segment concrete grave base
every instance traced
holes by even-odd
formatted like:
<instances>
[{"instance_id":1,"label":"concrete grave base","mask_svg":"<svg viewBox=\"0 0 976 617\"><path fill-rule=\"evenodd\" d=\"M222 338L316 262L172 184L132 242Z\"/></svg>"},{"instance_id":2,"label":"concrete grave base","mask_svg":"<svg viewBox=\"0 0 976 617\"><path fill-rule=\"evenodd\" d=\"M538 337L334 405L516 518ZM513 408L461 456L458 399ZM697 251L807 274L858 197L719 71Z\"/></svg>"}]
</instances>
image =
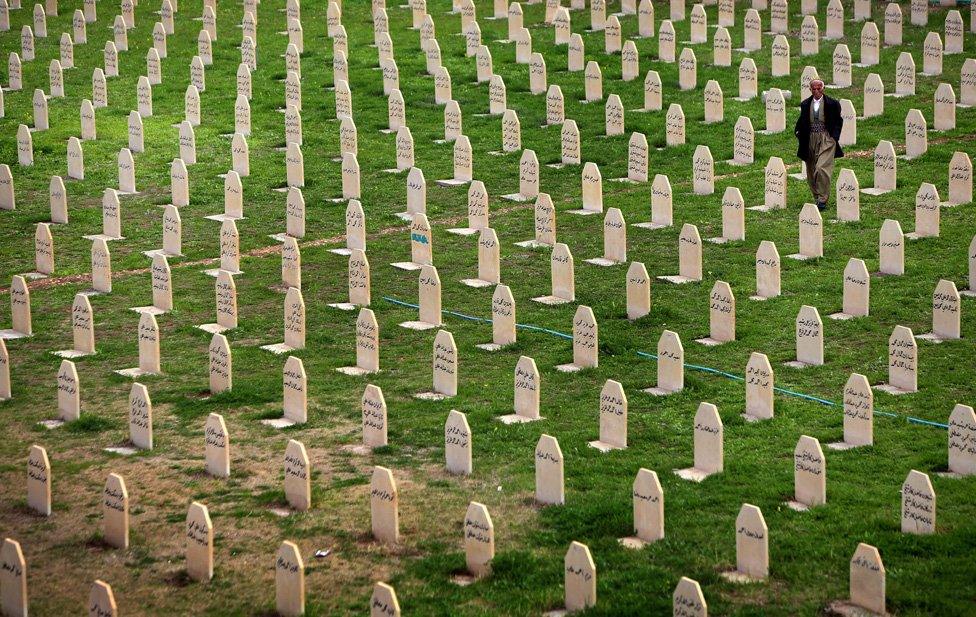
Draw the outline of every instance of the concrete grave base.
<instances>
[{"instance_id":1,"label":"concrete grave base","mask_svg":"<svg viewBox=\"0 0 976 617\"><path fill-rule=\"evenodd\" d=\"M284 343L279 343L275 344L264 345L259 348L261 349L279 355L291 352L297 350L291 346Z\"/></svg>"},{"instance_id":2,"label":"concrete grave base","mask_svg":"<svg viewBox=\"0 0 976 617\"><path fill-rule=\"evenodd\" d=\"M612 445L598 440L588 442L588 446L595 449L599 450L601 452L606 453L615 450L624 449L617 446Z\"/></svg>"},{"instance_id":3,"label":"concrete grave base","mask_svg":"<svg viewBox=\"0 0 976 617\"><path fill-rule=\"evenodd\" d=\"M338 372L350 376L362 376L375 373L375 371L371 371L361 368L357 366L347 366L345 367L339 367L335 369Z\"/></svg>"},{"instance_id":4,"label":"concrete grave base","mask_svg":"<svg viewBox=\"0 0 976 617\"><path fill-rule=\"evenodd\" d=\"M703 337L705 338L695 339L695 342L703 345L708 347L712 347L721 345L725 343L725 341L720 341L715 339L711 337Z\"/></svg>"},{"instance_id":5,"label":"concrete grave base","mask_svg":"<svg viewBox=\"0 0 976 617\"><path fill-rule=\"evenodd\" d=\"M848 601L833 601L828 606L828 610L832 615L836 615L840 617L883 617L891 613L880 614L859 606L853 604Z\"/></svg>"},{"instance_id":6,"label":"concrete grave base","mask_svg":"<svg viewBox=\"0 0 976 617\"><path fill-rule=\"evenodd\" d=\"M668 396L680 392L680 390L674 390L657 387L656 386L641 390L641 392L654 396Z\"/></svg>"},{"instance_id":7,"label":"concrete grave base","mask_svg":"<svg viewBox=\"0 0 976 617\"><path fill-rule=\"evenodd\" d=\"M532 301L551 306L559 305L569 303L573 301L564 298L560 298L555 296L547 295L548 296L533 297Z\"/></svg>"},{"instance_id":8,"label":"concrete grave base","mask_svg":"<svg viewBox=\"0 0 976 617\"><path fill-rule=\"evenodd\" d=\"M908 394L912 394L912 391L905 390L895 386L888 384L880 384L873 386L873 389L882 392L895 396L903 395Z\"/></svg>"},{"instance_id":9,"label":"concrete grave base","mask_svg":"<svg viewBox=\"0 0 976 617\"><path fill-rule=\"evenodd\" d=\"M533 422L543 420L542 416L538 418L530 418L516 414L509 414L498 417L497 420L507 425Z\"/></svg>"},{"instance_id":10,"label":"concrete grave base","mask_svg":"<svg viewBox=\"0 0 976 617\"><path fill-rule=\"evenodd\" d=\"M567 211L568 214L571 214L583 216L589 216L598 214L602 214L602 212L597 210L577 209Z\"/></svg>"},{"instance_id":11,"label":"concrete grave base","mask_svg":"<svg viewBox=\"0 0 976 617\"><path fill-rule=\"evenodd\" d=\"M422 266L413 262L394 262L390 264L392 267L406 271L415 271L420 270Z\"/></svg>"},{"instance_id":12,"label":"concrete grave base","mask_svg":"<svg viewBox=\"0 0 976 617\"><path fill-rule=\"evenodd\" d=\"M419 400L430 401L440 401L452 398L444 394L433 392L422 392L414 395L414 399L415 398Z\"/></svg>"},{"instance_id":13,"label":"concrete grave base","mask_svg":"<svg viewBox=\"0 0 976 617\"><path fill-rule=\"evenodd\" d=\"M284 418L276 418L274 419L267 419L261 420L261 424L277 429L281 429L296 425L294 421Z\"/></svg>"},{"instance_id":14,"label":"concrete grave base","mask_svg":"<svg viewBox=\"0 0 976 617\"><path fill-rule=\"evenodd\" d=\"M56 351L50 352L55 356L67 359L71 359L89 356L90 355L94 355L94 352L83 352L71 349L73 350L66 350Z\"/></svg>"},{"instance_id":15,"label":"concrete grave base","mask_svg":"<svg viewBox=\"0 0 976 617\"><path fill-rule=\"evenodd\" d=\"M459 282L466 286L474 288L483 288L492 286L498 284L492 282L481 279L461 279Z\"/></svg>"},{"instance_id":16,"label":"concrete grave base","mask_svg":"<svg viewBox=\"0 0 976 617\"><path fill-rule=\"evenodd\" d=\"M863 446L860 446L842 441L838 442L828 443L827 446L829 449L837 451L844 451Z\"/></svg>"},{"instance_id":17,"label":"concrete grave base","mask_svg":"<svg viewBox=\"0 0 976 617\"><path fill-rule=\"evenodd\" d=\"M693 467L678 470L674 470L675 475L685 480L693 482L700 483L711 474L699 469Z\"/></svg>"},{"instance_id":18,"label":"concrete grave base","mask_svg":"<svg viewBox=\"0 0 976 617\"><path fill-rule=\"evenodd\" d=\"M145 313L150 315L157 316L162 315L168 312L168 311L158 308L154 306L144 306L140 307L132 307L128 310L141 314Z\"/></svg>"},{"instance_id":19,"label":"concrete grave base","mask_svg":"<svg viewBox=\"0 0 976 617\"><path fill-rule=\"evenodd\" d=\"M213 278L217 278L221 271L218 267L214 269L210 269L203 271L204 274ZM242 275L244 271L239 270L235 271L229 271L229 273L232 277Z\"/></svg>"},{"instance_id":20,"label":"concrete grave base","mask_svg":"<svg viewBox=\"0 0 976 617\"><path fill-rule=\"evenodd\" d=\"M805 512L809 510L809 506L796 501L791 500L786 502L785 501L785 505L792 510L798 512Z\"/></svg>"},{"instance_id":21,"label":"concrete grave base","mask_svg":"<svg viewBox=\"0 0 976 617\"><path fill-rule=\"evenodd\" d=\"M423 331L432 329L440 327L440 324L433 324L428 322L416 321L409 321L400 323L400 327L418 331Z\"/></svg>"},{"instance_id":22,"label":"concrete grave base","mask_svg":"<svg viewBox=\"0 0 976 617\"><path fill-rule=\"evenodd\" d=\"M134 455L139 451L135 448L131 447L109 447L104 449L104 451L107 452L123 456L130 456Z\"/></svg>"},{"instance_id":23,"label":"concrete grave base","mask_svg":"<svg viewBox=\"0 0 976 617\"><path fill-rule=\"evenodd\" d=\"M49 430L52 430L61 427L66 423L62 420L46 420L44 421L38 422L38 424Z\"/></svg>"},{"instance_id":24,"label":"concrete grave base","mask_svg":"<svg viewBox=\"0 0 976 617\"><path fill-rule=\"evenodd\" d=\"M674 284L683 284L695 282L700 282L696 280L691 278L678 275L667 275L665 276L658 276L657 279L665 281Z\"/></svg>"},{"instance_id":25,"label":"concrete grave base","mask_svg":"<svg viewBox=\"0 0 976 617\"><path fill-rule=\"evenodd\" d=\"M516 242L515 245L524 248L530 248L534 249L539 248L552 248L552 245L546 244L533 239L524 241Z\"/></svg>"},{"instance_id":26,"label":"concrete grave base","mask_svg":"<svg viewBox=\"0 0 976 617\"><path fill-rule=\"evenodd\" d=\"M447 230L447 232L454 235L465 236L469 236L473 235L478 234L480 230L466 227L467 228L451 228Z\"/></svg>"},{"instance_id":27,"label":"concrete grave base","mask_svg":"<svg viewBox=\"0 0 976 617\"><path fill-rule=\"evenodd\" d=\"M344 311L354 311L359 306L354 304L348 303L329 303L328 305L329 307Z\"/></svg>"},{"instance_id":28,"label":"concrete grave base","mask_svg":"<svg viewBox=\"0 0 976 617\"><path fill-rule=\"evenodd\" d=\"M133 378L133 379L141 377L159 375L160 373L149 371L145 371L135 366L134 368L122 369L114 371L114 373L124 377Z\"/></svg>"},{"instance_id":29,"label":"concrete grave base","mask_svg":"<svg viewBox=\"0 0 976 617\"><path fill-rule=\"evenodd\" d=\"M605 267L609 267L621 265L623 262L616 261L600 257L601 258L592 258L584 260L587 263L598 266Z\"/></svg>"},{"instance_id":30,"label":"concrete grave base","mask_svg":"<svg viewBox=\"0 0 976 617\"><path fill-rule=\"evenodd\" d=\"M759 579L737 571L732 571L728 572L723 572L720 576L726 581L738 584L758 583L763 582L764 579Z\"/></svg>"},{"instance_id":31,"label":"concrete grave base","mask_svg":"<svg viewBox=\"0 0 976 617\"><path fill-rule=\"evenodd\" d=\"M558 365L555 368L557 371L565 373L573 373L581 371L584 367L577 365L573 363L564 364Z\"/></svg>"},{"instance_id":32,"label":"concrete grave base","mask_svg":"<svg viewBox=\"0 0 976 617\"><path fill-rule=\"evenodd\" d=\"M636 223L631 225L634 227L651 230L665 229L666 228L671 227L671 225L661 224L663 223L647 222L640 223Z\"/></svg>"},{"instance_id":33,"label":"concrete grave base","mask_svg":"<svg viewBox=\"0 0 976 617\"><path fill-rule=\"evenodd\" d=\"M220 325L216 323L208 323L195 326L199 329L212 334L220 334L231 329Z\"/></svg>"},{"instance_id":34,"label":"concrete grave base","mask_svg":"<svg viewBox=\"0 0 976 617\"><path fill-rule=\"evenodd\" d=\"M328 252L334 254L342 256L347 256L351 255L351 249L345 248L337 248L335 249L328 249Z\"/></svg>"}]
</instances>

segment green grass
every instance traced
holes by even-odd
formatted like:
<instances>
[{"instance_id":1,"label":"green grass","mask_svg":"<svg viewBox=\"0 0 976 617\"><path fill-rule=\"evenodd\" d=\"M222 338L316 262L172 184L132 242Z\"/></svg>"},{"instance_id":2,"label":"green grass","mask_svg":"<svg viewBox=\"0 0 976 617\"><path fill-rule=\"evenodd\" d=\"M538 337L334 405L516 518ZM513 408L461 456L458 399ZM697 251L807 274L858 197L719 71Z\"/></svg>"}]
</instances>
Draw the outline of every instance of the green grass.
<instances>
[{"instance_id":1,"label":"green grass","mask_svg":"<svg viewBox=\"0 0 976 617\"><path fill-rule=\"evenodd\" d=\"M810 198L805 183L789 181L787 210L747 214L747 241L704 247L705 282L681 287L654 283L651 315L632 323L625 319L625 268L602 269L582 262L602 254L601 219L564 214L580 204L580 168L550 169L559 158L559 128L544 128L545 97L528 94L528 67L515 64L505 21L490 21L491 1L477 0L481 30L521 122L523 147L535 150L543 166L541 184L559 210L557 234L574 252L578 303L592 306L600 327L600 368L568 376L552 369L572 357L569 341L522 330L516 345L491 355L473 347L491 339L491 326L446 316L460 352L460 394L449 402L420 402L411 395L429 388L432 335L397 328L417 312L382 301L381 296L416 302L417 278L386 265L409 256L408 233L394 214L405 209L405 177L382 172L395 165L394 136L385 134L387 111L366 1L345 0L353 99L383 371L368 380L341 376L334 368L355 363L355 316L325 306L346 299L346 261L319 245L302 248L308 335L302 357L309 380L309 423L281 433L258 422L280 414L282 359L257 348L283 339L279 256L244 257L237 284L241 326L228 334L234 354L234 392L206 398L208 335L192 326L214 321L213 280L180 263L216 258L218 224L202 217L222 211L233 119L241 5L221 2L216 41L196 137L198 164L190 167L191 205L182 209L184 258L171 260L176 311L161 317L163 376L145 379L154 407L155 450L132 458L107 455L102 449L126 442L128 382L111 371L137 364L135 307L152 303L148 271L119 275L109 296L93 297L98 354L78 361L83 419L50 433L36 424L56 416L56 350L70 346L70 300L89 283L68 280L32 291L35 337L9 343L15 399L0 406L1 532L20 540L28 561L32 614L64 614L83 606L94 577L112 583L122 614L268 615L274 608L273 555L282 540L296 540L306 560L308 614L363 614L375 579L396 587L404 614L536 614L562 605L562 556L573 539L589 545L598 569L598 614L666 614L679 576L699 580L713 615L816 614L848 593L848 562L859 541L878 546L887 569L888 610L901 615L952 615L972 612L976 513L974 481L939 478L946 467L946 431L905 422L906 415L944 424L954 403L974 403L972 304L963 304L963 339L936 345L920 342L919 393L904 398L876 394L875 407L900 417L875 417L875 447L827 453L827 505L799 515L783 505L793 492L792 451L800 434L815 436L825 445L843 436L839 409L778 395L774 421L745 424L743 383L689 370L684 392L660 400L638 392L655 382L655 364L635 351L653 352L664 328L681 334L688 362L742 375L752 350L768 354L779 386L837 402L851 371L886 380L886 342L895 324L930 331L932 291L940 277L967 286L967 249L976 221L971 205L942 211L941 237L907 244L905 276L872 279L871 317L845 322L825 320L841 307L842 271L851 256L877 270L878 230L886 217L914 230L914 195L921 182L934 182L945 198L948 162L956 149L973 153L974 112L959 108L956 131L929 134L930 151L916 162L899 161L898 192L862 199L859 224L825 224L825 257L812 262L783 261L783 297L754 304L754 253L761 240L774 240L782 257L797 250L797 211ZM762 104L736 102L738 51L729 70L711 67L711 45L697 45L699 90L679 92L676 65L657 62L657 39L641 39L641 74L657 69L664 84L664 103L681 102L687 121L687 146L650 151L649 174L668 174L674 191L675 227L654 232L628 227L629 259L644 262L651 276L677 273L677 237L684 222L697 224L703 239L721 234L721 193L736 185L750 206L763 200L763 165L774 154L795 165L793 135L757 136L754 166L729 168L734 120L747 114L758 131L766 125ZM519 321L569 333L575 305L544 307L529 300L549 291L549 254L513 246L533 235L532 205L514 207L497 196L517 190L518 153L499 157L502 123L488 113L487 84L478 85L448 0L429 0L440 46L475 154L474 176L486 184L502 251L502 281L512 286ZM424 172L445 309L489 317L491 292L457 284L477 272L476 239L447 235L445 220L466 215L466 190L433 184L452 175L451 146L432 143L443 136L442 117L408 13L389 0L388 12L417 164ZM627 111L625 137L603 138L604 105L583 105L583 73L566 73L566 47L556 47L540 4L523 6L533 39L582 134L583 160L600 164L605 206L621 208L628 224L650 219L650 186L610 182L626 173L629 132L644 132L652 146L664 140L664 112L640 114L643 79L621 83L619 56L604 55L602 33L583 33L588 57L602 64L604 95L619 94ZM122 198L124 241L110 243L116 273L149 267L141 252L161 246L162 204L169 200L169 163L178 153L177 131L203 6L199 0L182 0L154 100L154 116L145 120L147 152L136 155L138 196ZM34 134L35 166L13 165L18 210L0 213L0 281L33 269L33 224L47 220L50 175L66 173L66 138L79 133L79 112L117 7L103 4L65 79L67 98L50 100L51 130ZM98 141L84 143L86 180L68 182L70 225L53 227L57 277L88 273L90 243L81 236L101 231L101 190L117 184L116 155L127 143L127 125L158 5L144 0L120 62L121 77L109 80L109 108L97 110ZM259 7L259 70L253 74L251 176L243 180L245 220L238 223L244 252L275 244L266 236L283 231L285 195L271 191L284 180L283 127L283 3L268 0ZM325 201L341 194L338 136L324 1L304 3L303 108L307 242L339 236L344 232L344 205ZM903 119L916 106L931 123L933 93L941 80L958 89L963 55L946 56L942 78L918 77L916 99L885 99L885 116L858 123L858 142L836 166L854 169L863 188L872 185L872 151L881 138L903 145ZM24 90L6 93L0 160L16 164L16 125L30 124L33 88L48 88L47 65L79 2L61 2L61 16L48 19L49 38L37 40L37 60L24 64ZM718 576L735 565L734 519L744 501L761 507L770 531L771 578L764 584L735 586ZM657 471L665 493L666 539L636 553L619 547L616 539L631 533L631 482L641 466ZM692 462L692 419L700 400L716 404L725 424L725 472L698 485L681 481L670 472ZM470 500L485 502L494 518L497 552L492 577L463 588L449 581L464 565L460 523ZM367 485L372 464L391 467L400 485L402 546L391 550L370 542ZM192 499L208 503L216 531L216 577L209 586L190 583L183 572L183 520ZM938 498L938 533L924 538L900 534L898 490L911 468L930 473ZM282 504L282 454L289 438L304 441L313 467L313 510L278 518L267 507ZM629 449L602 455L585 444L598 436L598 396L605 379L620 380L629 396ZM101 546L100 491L108 472L125 476L132 504L132 548L122 553ZM542 432L558 437L566 460L566 506L533 506L533 447ZM522 354L534 357L542 373L542 422L506 427L493 418L511 411L513 367ZM833 42L821 41L818 56L799 58L797 5L790 14L793 75L774 79L768 73L770 38L754 54L761 86L794 90L789 119L794 120L800 71L810 63L829 81ZM55 514L40 521L25 508L23 466L31 442L46 446L53 467ZM795 356L794 319L802 304L816 305L826 322L826 365L799 372L781 365ZM738 300L737 341L711 350L691 342L708 333L707 297L713 280L728 280ZM367 382L382 387L389 409L389 446L362 457L343 447L361 443L359 399ZM473 432L474 474L460 479L443 473L443 424L450 408L465 412ZM220 481L203 475L203 423L210 412L223 413L232 438L232 478ZM713 196L691 194L691 157L697 144L710 145L718 178ZM861 84L874 71L893 89L896 50L883 49L880 66L854 70L854 87L830 94L862 106ZM708 79L717 79L725 92L725 122L705 126L701 90ZM11 13L12 30L0 36L1 57L19 48L19 29L31 18L29 7ZM925 29L911 26L905 3L905 45L920 66ZM860 24L846 22L847 43L858 60ZM740 47L745 1L740 3L731 39ZM574 33L589 27L589 12L572 12ZM945 9L932 11L928 28L941 31ZM621 19L625 37L636 36L636 17ZM677 41L688 40L688 21L676 23ZM9 324L9 302L0 298L0 323ZM667 4L655 4L657 23L667 16ZM333 550L324 561L311 558L320 547ZM824 32L825 1L817 17Z\"/></svg>"}]
</instances>

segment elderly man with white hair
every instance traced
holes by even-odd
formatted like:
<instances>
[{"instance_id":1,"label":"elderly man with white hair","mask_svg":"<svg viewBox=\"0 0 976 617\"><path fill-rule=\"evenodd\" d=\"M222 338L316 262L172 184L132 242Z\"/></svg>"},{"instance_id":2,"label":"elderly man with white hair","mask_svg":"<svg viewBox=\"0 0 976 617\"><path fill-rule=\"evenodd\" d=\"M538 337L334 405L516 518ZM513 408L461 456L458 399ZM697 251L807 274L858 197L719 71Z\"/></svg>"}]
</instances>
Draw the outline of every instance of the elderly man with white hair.
<instances>
[{"instance_id":1,"label":"elderly man with white hair","mask_svg":"<svg viewBox=\"0 0 976 617\"><path fill-rule=\"evenodd\" d=\"M843 156L843 151L838 144L843 124L840 105L838 101L824 94L824 81L816 79L810 82L811 95L800 103L800 114L797 120L794 131L799 143L797 156L806 163L807 179L818 209L822 211L826 209L829 198L834 159Z\"/></svg>"}]
</instances>

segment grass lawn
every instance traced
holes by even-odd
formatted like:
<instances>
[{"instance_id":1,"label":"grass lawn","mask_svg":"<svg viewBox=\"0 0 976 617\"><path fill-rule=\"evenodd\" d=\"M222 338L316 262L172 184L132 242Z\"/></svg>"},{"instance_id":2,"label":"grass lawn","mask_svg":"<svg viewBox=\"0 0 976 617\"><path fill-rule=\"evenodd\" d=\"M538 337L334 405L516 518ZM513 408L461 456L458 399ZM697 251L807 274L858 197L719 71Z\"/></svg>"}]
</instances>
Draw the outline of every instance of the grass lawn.
<instances>
[{"instance_id":1,"label":"grass lawn","mask_svg":"<svg viewBox=\"0 0 976 617\"><path fill-rule=\"evenodd\" d=\"M242 5L223 0L196 140L198 163L189 167L191 204L181 208L184 258L172 259L175 310L160 317L163 375L144 379L154 406L155 449L126 458L103 451L127 443L129 381L112 371L137 365L135 306L152 304L147 250L161 247L163 208L170 200L170 174L202 9L201 0L182 0L145 130L146 152L135 155L138 195L121 198L125 241L112 242L113 293L92 298L98 354L78 361L83 417L53 431L37 424L56 417L56 350L71 347L71 299L90 286L90 243L82 235L100 233L102 190L117 186L116 153L127 144L127 116L136 106L136 82L143 73L159 3L142 0L117 77L109 80L109 108L97 110L98 140L84 142L86 180L66 181L71 224L53 227L56 275L32 284L34 337L9 342L14 399L0 404L0 532L21 542L27 561L32 615L79 612L96 577L112 584L121 614L263 615L274 612L274 554L282 540L296 541L305 559L308 615L364 614L374 580L393 584L405 615L534 615L563 606L563 555L574 539L589 546L598 569L598 602L588 615L667 614L680 576L699 581L713 615L812 615L848 595L849 561L859 541L879 547L887 572L888 609L898 615L971 615L976 599L976 478L947 479L946 430L905 419L945 423L954 404L975 401L973 304L963 301L962 339L937 345L919 341L919 392L906 396L875 395L875 446L838 453L825 446L842 438L841 408L778 394L773 421L744 422L744 382L688 368L683 392L659 399L639 392L657 381L653 352L663 329L682 336L686 362L742 376L751 351L768 355L779 387L839 403L850 373L864 373L873 385L887 380L887 340L896 324L930 332L932 293L941 278L967 288L967 249L976 227L972 204L941 211L941 237L906 243L906 275L872 278L871 317L839 322L826 316L841 309L843 270L851 256L878 270L878 231L886 218L914 230L915 194L922 182L932 182L946 198L949 160L957 149L973 154L976 113L958 108L955 131L933 132L933 92L943 80L958 92L964 54L945 56L942 77L918 76L915 98L886 98L884 116L857 122L858 141L836 165L854 170L862 188L872 186L874 147L884 138L904 152L904 117L918 107L929 121L929 151L917 161L898 160L898 190L880 197L862 196L860 223L824 223L824 258L803 262L784 259L797 250L798 209L810 198L805 182L789 180L787 209L746 213L747 240L704 247L704 282L679 286L653 281L651 314L632 323L626 319L625 266L602 268L582 262L603 253L602 217L566 214L581 205L580 167L550 168L560 157L559 127L545 127L545 97L529 94L528 66L516 64L505 21L493 21L491 0L476 0L482 35L521 122L523 147L535 150L542 165L541 190L550 194L558 212L557 235L576 257L576 303L550 308L529 300L550 293L550 252L514 246L534 235L532 204L512 204L499 196L517 191L519 154L489 155L501 147L501 117L488 117L488 86L475 84L476 69L448 0L427 1L474 153L474 175L489 191L491 223L501 242L501 278L515 295L518 322L568 334L577 304L592 306L599 325L600 368L564 375L553 368L571 360L571 342L544 332L519 330L517 343L493 354L474 347L491 339L491 325L445 314L461 356L458 397L437 403L415 400L412 394L430 389L433 334L400 328L417 310L383 299L417 302L417 276L388 266L409 257L409 229L395 214L405 209L406 177L382 171L395 166L395 136L382 133L388 119L367 1L346 0L344 14L372 277L372 306L380 325L382 373L348 378L333 369L355 363L355 315L326 306L347 299L347 259L327 252L344 244L339 150L325 1L302 5L305 50L302 61L306 234L301 246L308 333L302 357L309 382L309 423L278 432L259 421L281 415L283 358L258 348L283 339L279 244L268 236L285 230L284 159L284 2L267 0L259 6L258 68L253 77L250 176L243 179L245 220L239 221L243 275L237 278L240 327L232 331L234 390L209 396L206 334L193 326L214 321L214 281L200 272L217 259L219 223L203 218L223 211L223 173L230 169ZM628 224L628 259L643 262L652 277L676 273L680 225L696 223L703 239L721 235L721 200L725 187L739 187L748 207L763 202L763 165L774 155L799 172L791 131L766 136L762 101L737 102L739 51L728 68L712 67L711 44L697 45L698 89L679 92L677 65L657 61L657 39L638 39L640 78L622 83L620 57L603 54L603 33L589 33L589 11L572 11L572 26L603 70L603 95L618 94L627 110L625 136L604 137L604 102L583 104L583 74L567 72L567 54L543 21L544 3L522 6L534 43L581 131L583 160L600 165L605 207L620 207ZM51 129L33 134L35 165L17 166L16 127L32 124L32 90L49 88L47 68L80 0L71 0L48 23L49 38L37 40L37 60L24 63L24 89L5 93L0 157L13 171L18 208L0 212L0 282L33 269L34 224L49 220L48 184L52 175L66 175L66 139L80 134L79 112L119 7L103 1L65 79L66 98L50 100ZM387 9L416 160L427 180L427 209L446 310L488 319L492 291L458 284L477 273L477 238L447 234L467 219L467 190L434 185L453 174L451 145L433 143L443 137L443 116L409 12L390 0ZM762 584L734 585L719 576L736 566L734 520L743 502L760 506L769 529L770 577ZM633 532L631 485L640 467L657 471L665 494L666 538L637 552L616 542ZM701 401L716 404L725 426L725 471L695 485L671 473L692 464L692 419ZM491 577L461 588L450 579L465 568L461 525L469 501L486 503L494 522L497 551ZM627 141L634 130L649 139L649 175L667 174L674 191L674 227L652 231L629 226L650 219L650 183L626 185ZM800 58L798 0L790 11L792 74L771 78L769 35L754 57L761 87L790 89L788 127L796 118L800 72L810 64L830 83L833 42L822 40L818 55ZM827 504L802 514L792 511L794 448L801 434L819 438L827 458ZM370 536L368 484L373 465L391 467L399 486L402 544L381 547ZM184 563L184 519L193 499L208 505L215 529L215 576L209 584L190 583ZM919 537L900 533L900 486L912 468L930 474L938 499L937 534ZM599 436L599 392L607 379L621 381L629 399L629 448L604 455L586 445ZM565 457L566 505L542 508L534 504L534 446L543 432L557 437ZM285 505L282 477L285 445L292 437L305 443L313 469L313 509L281 518L270 510ZM131 501L131 549L113 550L102 542L101 491L112 471L125 477ZM514 366L522 354L534 358L542 374L541 422L507 427L494 418L512 412ZM798 371L782 365L795 357L794 321L801 304L818 307L826 332L825 365ZM712 349L692 342L708 334L708 294L715 279L729 282L737 299L737 341ZM460 478L444 471L444 423L451 408L466 413L473 433L474 473ZM54 512L48 519L26 509L25 470L28 448L44 445L52 463ZM644 73L660 72L665 104L681 103L687 122L687 145L663 149L665 112L641 113ZM362 456L360 398L367 382L381 386L388 406L389 446ZM230 479L203 474L204 421L213 411L224 415L233 445ZM755 250L762 240L775 241L782 259L782 297L755 303ZM884 49L878 67L854 68L853 87L827 92L862 109L864 78L876 71L893 92L897 49ZM734 121L748 115L757 131L754 165L730 167ZM904 2L904 46L921 70L924 34L942 30L946 9L931 10L928 29L909 25L910 5ZM708 144L715 161L715 194L693 195L691 157L698 144ZM704 125L702 88L717 79L726 97L723 123ZM32 18L28 7L11 13L11 30L0 35L0 58L20 48L19 29ZM847 22L844 41L858 61L861 23ZM745 2L738 3L732 47L741 47ZM0 297L0 324L9 325L9 286ZM675 24L679 53L690 32L687 20ZM637 37L637 18L621 18L625 38ZM668 16L668 3L655 3L656 23ZM884 4L872 4L882 31ZM825 33L825 1L817 15Z\"/></svg>"}]
</instances>

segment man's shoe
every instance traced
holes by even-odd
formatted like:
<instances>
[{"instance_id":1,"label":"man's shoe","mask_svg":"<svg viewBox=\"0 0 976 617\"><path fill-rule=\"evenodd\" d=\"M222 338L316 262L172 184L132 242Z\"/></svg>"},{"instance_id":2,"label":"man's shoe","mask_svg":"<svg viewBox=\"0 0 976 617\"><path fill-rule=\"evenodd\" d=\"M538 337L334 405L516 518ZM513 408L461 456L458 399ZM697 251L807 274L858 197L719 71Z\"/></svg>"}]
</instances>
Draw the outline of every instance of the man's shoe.
<instances>
[{"instance_id":1,"label":"man's shoe","mask_svg":"<svg viewBox=\"0 0 976 617\"><path fill-rule=\"evenodd\" d=\"M818 201L816 204L819 211L825 211L827 208L827 202L825 201Z\"/></svg>"}]
</instances>

